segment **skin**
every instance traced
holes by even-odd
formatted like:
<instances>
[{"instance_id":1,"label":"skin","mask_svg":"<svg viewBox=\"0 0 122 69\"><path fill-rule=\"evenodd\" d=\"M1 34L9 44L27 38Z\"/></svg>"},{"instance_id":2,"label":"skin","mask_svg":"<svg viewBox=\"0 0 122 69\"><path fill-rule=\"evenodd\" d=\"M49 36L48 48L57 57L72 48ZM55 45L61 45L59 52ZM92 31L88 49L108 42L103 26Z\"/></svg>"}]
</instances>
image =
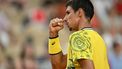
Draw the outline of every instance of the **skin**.
<instances>
[{"instance_id":1,"label":"skin","mask_svg":"<svg viewBox=\"0 0 122 69\"><path fill-rule=\"evenodd\" d=\"M72 7L68 6L66 10L66 14L64 18L64 19L55 18L50 21L49 28L49 36L52 37L52 38L57 36L59 31L63 29L64 28L64 24L66 24L71 32L74 32L80 30L82 28L87 27L91 27L91 23L90 25L88 18L85 17L84 12L81 8L77 11L75 13L74 10L73 11ZM67 61L67 57L66 56L68 55L63 55L62 51L61 53L54 55L50 55L52 66L53 69L65 69L67 64L66 65ZM85 60L87 59L79 59L78 61L82 68L83 69L94 69L94 65L92 60L87 60L89 59Z\"/></svg>"}]
</instances>

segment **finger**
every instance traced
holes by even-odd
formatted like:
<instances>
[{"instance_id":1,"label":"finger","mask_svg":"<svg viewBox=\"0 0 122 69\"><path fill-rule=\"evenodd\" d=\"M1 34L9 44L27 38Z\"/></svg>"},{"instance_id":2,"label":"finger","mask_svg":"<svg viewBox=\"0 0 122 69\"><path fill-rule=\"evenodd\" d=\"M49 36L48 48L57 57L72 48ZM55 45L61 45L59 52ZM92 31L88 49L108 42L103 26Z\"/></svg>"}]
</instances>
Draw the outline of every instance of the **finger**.
<instances>
[{"instance_id":1,"label":"finger","mask_svg":"<svg viewBox=\"0 0 122 69\"><path fill-rule=\"evenodd\" d=\"M52 25L53 27L60 26L60 27L64 25L63 23L53 23Z\"/></svg>"},{"instance_id":2,"label":"finger","mask_svg":"<svg viewBox=\"0 0 122 69\"><path fill-rule=\"evenodd\" d=\"M56 18L51 20L51 24L53 27L58 26L62 26L64 22L63 19Z\"/></svg>"},{"instance_id":3,"label":"finger","mask_svg":"<svg viewBox=\"0 0 122 69\"><path fill-rule=\"evenodd\" d=\"M61 23L64 23L63 19L59 19L60 24Z\"/></svg>"},{"instance_id":4,"label":"finger","mask_svg":"<svg viewBox=\"0 0 122 69\"><path fill-rule=\"evenodd\" d=\"M55 18L54 20L53 18L53 22L62 22L63 20L64 19Z\"/></svg>"},{"instance_id":5,"label":"finger","mask_svg":"<svg viewBox=\"0 0 122 69\"><path fill-rule=\"evenodd\" d=\"M54 21L54 23L57 23L59 20L59 18L55 18Z\"/></svg>"},{"instance_id":6,"label":"finger","mask_svg":"<svg viewBox=\"0 0 122 69\"><path fill-rule=\"evenodd\" d=\"M62 26L57 26L57 29L60 30L64 28L63 24Z\"/></svg>"},{"instance_id":7,"label":"finger","mask_svg":"<svg viewBox=\"0 0 122 69\"><path fill-rule=\"evenodd\" d=\"M54 20L52 25L55 26L62 25L62 21L63 23L62 19L58 19L58 18Z\"/></svg>"},{"instance_id":8,"label":"finger","mask_svg":"<svg viewBox=\"0 0 122 69\"><path fill-rule=\"evenodd\" d=\"M63 26L64 24L62 22L57 24L60 26Z\"/></svg>"},{"instance_id":9,"label":"finger","mask_svg":"<svg viewBox=\"0 0 122 69\"><path fill-rule=\"evenodd\" d=\"M58 26L58 23L52 23L52 25L53 27Z\"/></svg>"},{"instance_id":10,"label":"finger","mask_svg":"<svg viewBox=\"0 0 122 69\"><path fill-rule=\"evenodd\" d=\"M50 25L53 26L57 26L59 24L56 23L56 19L52 19L50 22Z\"/></svg>"}]
</instances>

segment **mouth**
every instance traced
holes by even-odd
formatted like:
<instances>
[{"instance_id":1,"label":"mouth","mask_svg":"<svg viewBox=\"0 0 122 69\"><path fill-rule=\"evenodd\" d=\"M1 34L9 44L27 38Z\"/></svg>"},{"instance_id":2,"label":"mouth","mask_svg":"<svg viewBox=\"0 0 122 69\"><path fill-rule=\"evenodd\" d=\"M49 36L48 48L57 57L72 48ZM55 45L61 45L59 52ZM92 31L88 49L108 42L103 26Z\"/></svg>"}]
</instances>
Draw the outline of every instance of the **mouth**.
<instances>
[{"instance_id":1,"label":"mouth","mask_svg":"<svg viewBox=\"0 0 122 69\"><path fill-rule=\"evenodd\" d=\"M70 30L69 22L65 20L64 22L67 26Z\"/></svg>"},{"instance_id":2,"label":"mouth","mask_svg":"<svg viewBox=\"0 0 122 69\"><path fill-rule=\"evenodd\" d=\"M64 23L68 26L68 23L65 19Z\"/></svg>"}]
</instances>

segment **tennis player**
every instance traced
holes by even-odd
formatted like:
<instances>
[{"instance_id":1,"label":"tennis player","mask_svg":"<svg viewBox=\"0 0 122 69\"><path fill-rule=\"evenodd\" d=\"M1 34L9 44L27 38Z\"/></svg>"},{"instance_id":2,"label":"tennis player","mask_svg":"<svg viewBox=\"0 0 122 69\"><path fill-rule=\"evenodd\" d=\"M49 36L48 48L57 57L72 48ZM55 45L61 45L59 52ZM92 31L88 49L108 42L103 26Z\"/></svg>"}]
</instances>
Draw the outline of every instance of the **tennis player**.
<instances>
[{"instance_id":1,"label":"tennis player","mask_svg":"<svg viewBox=\"0 0 122 69\"><path fill-rule=\"evenodd\" d=\"M107 56L106 47L104 42L100 35L91 27L91 23L90 22L94 14L94 8L90 0L68 0L66 6L66 14L64 18L64 19L55 18L50 21L49 28L49 52L52 65L52 68L55 69L109 69L109 66ZM69 29L72 33L69 37L68 46L68 51L67 55L63 55L62 50L60 44L59 37L58 35L59 31L63 29L64 24L66 24L67 25Z\"/></svg>"}]
</instances>

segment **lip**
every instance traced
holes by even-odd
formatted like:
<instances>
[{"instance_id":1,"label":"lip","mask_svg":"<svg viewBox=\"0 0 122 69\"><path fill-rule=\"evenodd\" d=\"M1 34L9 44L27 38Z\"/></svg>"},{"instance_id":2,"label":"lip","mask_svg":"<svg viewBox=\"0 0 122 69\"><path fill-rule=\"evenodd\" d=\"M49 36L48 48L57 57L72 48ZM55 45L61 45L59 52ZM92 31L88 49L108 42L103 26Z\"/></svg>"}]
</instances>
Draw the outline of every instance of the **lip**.
<instances>
[{"instance_id":1,"label":"lip","mask_svg":"<svg viewBox=\"0 0 122 69\"><path fill-rule=\"evenodd\" d=\"M68 25L68 23L65 19L64 23L67 25Z\"/></svg>"},{"instance_id":2,"label":"lip","mask_svg":"<svg viewBox=\"0 0 122 69\"><path fill-rule=\"evenodd\" d=\"M66 19L64 22L65 25L66 23L67 27L69 27L69 23Z\"/></svg>"}]
</instances>

